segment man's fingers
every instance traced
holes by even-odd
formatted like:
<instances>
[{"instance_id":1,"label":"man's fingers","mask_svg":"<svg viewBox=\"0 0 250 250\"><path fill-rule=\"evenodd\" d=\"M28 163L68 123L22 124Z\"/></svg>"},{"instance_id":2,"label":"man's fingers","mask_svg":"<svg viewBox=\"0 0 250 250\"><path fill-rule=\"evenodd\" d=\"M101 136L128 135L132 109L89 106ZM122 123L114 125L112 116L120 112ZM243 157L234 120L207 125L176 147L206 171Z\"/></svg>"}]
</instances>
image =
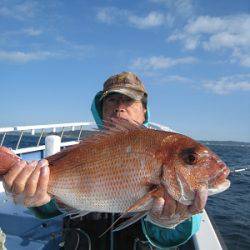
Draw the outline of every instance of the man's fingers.
<instances>
[{"instance_id":1,"label":"man's fingers","mask_svg":"<svg viewBox=\"0 0 250 250\"><path fill-rule=\"evenodd\" d=\"M33 196L36 192L39 179L41 168L42 170L42 167L48 166L48 161L43 159L44 160L39 161L35 169L29 177L25 185L25 189L24 191L25 195L29 197Z\"/></svg>"},{"instance_id":2,"label":"man's fingers","mask_svg":"<svg viewBox=\"0 0 250 250\"><path fill-rule=\"evenodd\" d=\"M48 161L44 162L44 166L40 169L40 173L38 179L37 186L35 194L31 197L26 197L24 201L24 205L28 207L34 207L43 205L49 202L51 198L48 194L47 192L49 177L49 172Z\"/></svg>"},{"instance_id":3,"label":"man's fingers","mask_svg":"<svg viewBox=\"0 0 250 250\"><path fill-rule=\"evenodd\" d=\"M39 162L35 161L28 163L24 161L21 161L15 164L4 177L4 184L7 192L11 192L14 200L14 202L23 204L26 206L40 206L44 204L49 202L51 198L47 192L49 177L49 169L47 160L44 159Z\"/></svg>"},{"instance_id":4,"label":"man's fingers","mask_svg":"<svg viewBox=\"0 0 250 250\"><path fill-rule=\"evenodd\" d=\"M154 217L155 217L159 218L161 215L162 214L165 202L165 200L161 197L159 198L155 198L153 204L152 208L150 212L150 214Z\"/></svg>"},{"instance_id":5,"label":"man's fingers","mask_svg":"<svg viewBox=\"0 0 250 250\"><path fill-rule=\"evenodd\" d=\"M37 162L35 161L32 162L26 165L23 169L18 175L14 181L12 187L12 192L15 194L19 194L23 192L27 181L30 176L34 170L37 164Z\"/></svg>"},{"instance_id":6,"label":"man's fingers","mask_svg":"<svg viewBox=\"0 0 250 250\"><path fill-rule=\"evenodd\" d=\"M21 160L13 166L3 178L4 184L5 189L9 192L11 191L13 184L13 183L16 178L24 168L27 164L26 161L22 160Z\"/></svg>"},{"instance_id":7,"label":"man's fingers","mask_svg":"<svg viewBox=\"0 0 250 250\"><path fill-rule=\"evenodd\" d=\"M195 199L193 204L189 206L189 209L190 213L194 214L199 213L203 210L206 204L208 195L208 191L207 188L202 188L201 190L197 191L195 195Z\"/></svg>"},{"instance_id":8,"label":"man's fingers","mask_svg":"<svg viewBox=\"0 0 250 250\"><path fill-rule=\"evenodd\" d=\"M190 214L187 206L183 204L179 203L177 203L176 214L178 214L181 218L185 218L186 217Z\"/></svg>"},{"instance_id":9,"label":"man's fingers","mask_svg":"<svg viewBox=\"0 0 250 250\"><path fill-rule=\"evenodd\" d=\"M176 210L176 205L177 207L176 203L178 203L168 194L166 194L165 197L165 204L163 209L162 216L166 218L171 218L174 214L175 216Z\"/></svg>"},{"instance_id":10,"label":"man's fingers","mask_svg":"<svg viewBox=\"0 0 250 250\"><path fill-rule=\"evenodd\" d=\"M42 196L47 195L48 184L49 180L49 175L50 171L48 166L45 166L41 169L39 179L36 192L35 195L35 196L40 197L44 197Z\"/></svg>"},{"instance_id":11,"label":"man's fingers","mask_svg":"<svg viewBox=\"0 0 250 250\"><path fill-rule=\"evenodd\" d=\"M33 198L32 196L32 199L26 201L25 204L27 206L40 206L49 202L51 198L48 194L47 192L49 179L49 173L50 173L48 165L44 165L46 166L42 167L40 172L39 179L37 186L37 189L35 194Z\"/></svg>"}]
</instances>

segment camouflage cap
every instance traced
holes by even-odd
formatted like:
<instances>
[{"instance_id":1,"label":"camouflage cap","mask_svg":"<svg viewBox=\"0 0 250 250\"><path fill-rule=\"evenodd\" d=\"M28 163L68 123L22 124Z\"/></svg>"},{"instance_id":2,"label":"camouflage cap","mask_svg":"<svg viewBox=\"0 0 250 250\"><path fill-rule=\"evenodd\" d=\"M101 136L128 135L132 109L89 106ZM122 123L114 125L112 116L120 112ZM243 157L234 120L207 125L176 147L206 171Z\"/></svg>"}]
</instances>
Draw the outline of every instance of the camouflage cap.
<instances>
[{"instance_id":1,"label":"camouflage cap","mask_svg":"<svg viewBox=\"0 0 250 250\"><path fill-rule=\"evenodd\" d=\"M101 100L105 97L111 93L118 93L123 94L135 100L141 100L144 95L148 96L147 95L146 89L141 81L134 73L130 72L122 72L122 73L112 76L106 80L103 86L103 93L100 99Z\"/></svg>"}]
</instances>

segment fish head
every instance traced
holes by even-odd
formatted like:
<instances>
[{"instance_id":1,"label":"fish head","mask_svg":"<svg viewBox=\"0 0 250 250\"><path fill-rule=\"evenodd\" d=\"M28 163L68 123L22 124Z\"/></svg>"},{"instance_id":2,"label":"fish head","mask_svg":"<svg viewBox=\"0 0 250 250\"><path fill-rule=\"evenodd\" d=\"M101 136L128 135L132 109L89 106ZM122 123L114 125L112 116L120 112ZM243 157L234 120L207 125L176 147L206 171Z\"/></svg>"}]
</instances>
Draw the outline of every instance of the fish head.
<instances>
[{"instance_id":1,"label":"fish head","mask_svg":"<svg viewBox=\"0 0 250 250\"><path fill-rule=\"evenodd\" d=\"M208 189L208 195L216 194L224 191L230 186L230 182L227 178L230 172L229 168L226 165L218 156L207 147L188 137L178 134L173 134L164 139L161 148L162 152L161 156L163 161L161 177L161 183L166 187L167 191L174 199L183 204L188 205L193 203L196 191L200 190L204 187Z\"/></svg>"}]
</instances>

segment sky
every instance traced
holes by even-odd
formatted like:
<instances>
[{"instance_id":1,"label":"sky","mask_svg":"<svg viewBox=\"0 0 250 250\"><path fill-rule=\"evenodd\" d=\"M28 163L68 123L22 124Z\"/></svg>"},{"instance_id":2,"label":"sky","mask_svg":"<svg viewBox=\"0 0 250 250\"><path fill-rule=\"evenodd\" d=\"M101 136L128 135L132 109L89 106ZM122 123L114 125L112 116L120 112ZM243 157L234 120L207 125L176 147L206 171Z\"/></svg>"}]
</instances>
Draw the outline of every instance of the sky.
<instances>
[{"instance_id":1,"label":"sky","mask_svg":"<svg viewBox=\"0 0 250 250\"><path fill-rule=\"evenodd\" d=\"M59 1L54 0L32 1L16 1L0 0L0 127L86 121L93 121L90 109L92 99L96 92L102 89L102 84L109 76L125 71L131 71L137 74L144 83L149 94L149 105L152 121L170 127L179 132L200 140L229 140L250 142L250 0L219 0L215 1L205 0L181 0L95 1L91 0Z\"/></svg>"}]
</instances>

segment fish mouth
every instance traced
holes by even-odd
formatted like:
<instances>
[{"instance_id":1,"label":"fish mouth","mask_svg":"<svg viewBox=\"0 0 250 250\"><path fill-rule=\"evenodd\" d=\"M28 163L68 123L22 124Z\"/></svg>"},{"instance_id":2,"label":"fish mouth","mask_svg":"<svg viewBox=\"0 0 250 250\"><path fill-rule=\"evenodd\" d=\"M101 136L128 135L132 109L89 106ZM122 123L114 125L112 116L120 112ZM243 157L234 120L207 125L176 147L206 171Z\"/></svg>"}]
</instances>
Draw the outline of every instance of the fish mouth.
<instances>
[{"instance_id":1,"label":"fish mouth","mask_svg":"<svg viewBox=\"0 0 250 250\"><path fill-rule=\"evenodd\" d=\"M230 187L230 181L226 179L221 183L220 184L216 184L216 186L209 186L208 189L208 194L209 196L220 193L226 190Z\"/></svg>"},{"instance_id":2,"label":"fish mouth","mask_svg":"<svg viewBox=\"0 0 250 250\"><path fill-rule=\"evenodd\" d=\"M212 179L210 179L208 186L208 196L223 192L224 191L230 187L230 182L227 178L230 172L230 169L224 164L226 163L221 162L220 164L219 162L220 169Z\"/></svg>"}]
</instances>

